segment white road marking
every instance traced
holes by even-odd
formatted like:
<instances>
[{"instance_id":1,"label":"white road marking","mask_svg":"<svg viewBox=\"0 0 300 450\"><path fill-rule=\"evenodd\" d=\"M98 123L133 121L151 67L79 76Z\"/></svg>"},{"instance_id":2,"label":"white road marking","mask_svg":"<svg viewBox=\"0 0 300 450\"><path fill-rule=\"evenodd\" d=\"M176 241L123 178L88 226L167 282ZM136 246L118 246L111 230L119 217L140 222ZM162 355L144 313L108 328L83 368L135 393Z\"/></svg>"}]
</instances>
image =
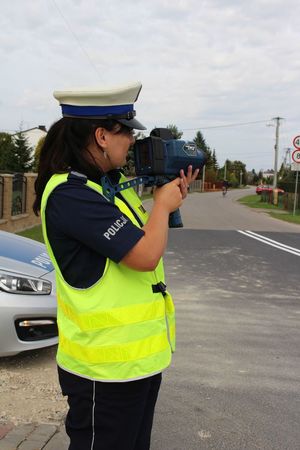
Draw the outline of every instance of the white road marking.
<instances>
[{"instance_id":1,"label":"white road marking","mask_svg":"<svg viewBox=\"0 0 300 450\"><path fill-rule=\"evenodd\" d=\"M276 248L298 256L300 256L300 249L288 246L279 242L258 234L248 230L243 231L241 230L236 230L240 233L264 243L271 246Z\"/></svg>"}]
</instances>

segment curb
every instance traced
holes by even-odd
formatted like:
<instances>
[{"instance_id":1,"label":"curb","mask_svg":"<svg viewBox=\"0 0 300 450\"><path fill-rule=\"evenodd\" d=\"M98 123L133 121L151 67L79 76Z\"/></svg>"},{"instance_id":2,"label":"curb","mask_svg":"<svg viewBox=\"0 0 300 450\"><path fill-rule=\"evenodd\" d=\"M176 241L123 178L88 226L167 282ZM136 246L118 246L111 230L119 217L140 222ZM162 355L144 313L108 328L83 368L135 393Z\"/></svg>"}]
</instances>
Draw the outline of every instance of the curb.
<instances>
[{"instance_id":1,"label":"curb","mask_svg":"<svg viewBox=\"0 0 300 450\"><path fill-rule=\"evenodd\" d=\"M65 432L64 426L61 426L49 424L24 424L16 426L10 423L8 424L0 424L0 450L68 450L69 439Z\"/></svg>"}]
</instances>

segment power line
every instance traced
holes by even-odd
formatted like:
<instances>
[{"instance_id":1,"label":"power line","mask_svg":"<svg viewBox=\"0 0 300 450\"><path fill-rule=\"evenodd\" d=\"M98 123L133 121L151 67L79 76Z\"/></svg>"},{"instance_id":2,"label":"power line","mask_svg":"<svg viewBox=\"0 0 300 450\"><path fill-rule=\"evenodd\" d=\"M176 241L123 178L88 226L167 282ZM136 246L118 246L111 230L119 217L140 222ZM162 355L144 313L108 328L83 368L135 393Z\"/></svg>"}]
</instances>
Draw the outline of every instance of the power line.
<instances>
[{"instance_id":1,"label":"power line","mask_svg":"<svg viewBox=\"0 0 300 450\"><path fill-rule=\"evenodd\" d=\"M99 77L101 78L97 68L96 66L85 49L82 45L80 41L76 35L71 28L69 24L55 0L52 0L56 8L64 22L68 30L72 35L76 41L78 45L84 54L87 58L93 68L96 72Z\"/></svg>"},{"instance_id":2,"label":"power line","mask_svg":"<svg viewBox=\"0 0 300 450\"><path fill-rule=\"evenodd\" d=\"M255 121L251 122L235 123L225 125L221 125L211 126L205 127L191 128L182 129L182 131L193 131L201 129L205 129L222 128L231 127L248 125L253 124L270 122L270 119L266 119L268 120Z\"/></svg>"}]
</instances>

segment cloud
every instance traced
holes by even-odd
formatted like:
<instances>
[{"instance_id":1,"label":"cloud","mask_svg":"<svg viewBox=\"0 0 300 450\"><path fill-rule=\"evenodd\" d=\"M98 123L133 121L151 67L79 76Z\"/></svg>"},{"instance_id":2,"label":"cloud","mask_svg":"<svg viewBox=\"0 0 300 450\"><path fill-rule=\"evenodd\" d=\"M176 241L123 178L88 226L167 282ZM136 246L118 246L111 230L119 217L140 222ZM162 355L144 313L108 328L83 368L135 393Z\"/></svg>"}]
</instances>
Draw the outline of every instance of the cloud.
<instances>
[{"instance_id":1,"label":"cloud","mask_svg":"<svg viewBox=\"0 0 300 450\"><path fill-rule=\"evenodd\" d=\"M299 131L299 50L300 34L298 24L300 9L299 1L287 0L283 6L280 0L239 0L173 0L129 0L125 3L120 0L51 0L17 0L3 3L0 21L0 56L2 61L0 96L0 128L5 129L17 129L21 118L33 127L38 123L52 123L60 112L52 95L53 90L77 86L111 85L139 79L144 83L137 107L138 117L150 127L172 123L185 130L184 138L192 139L197 130L202 128L208 144L215 149L219 163L240 152L240 159L247 155L246 163L268 168L273 164L274 133L263 124L210 129L205 127L226 124L266 120L278 115L287 118L282 130L282 146Z\"/></svg>"}]
</instances>

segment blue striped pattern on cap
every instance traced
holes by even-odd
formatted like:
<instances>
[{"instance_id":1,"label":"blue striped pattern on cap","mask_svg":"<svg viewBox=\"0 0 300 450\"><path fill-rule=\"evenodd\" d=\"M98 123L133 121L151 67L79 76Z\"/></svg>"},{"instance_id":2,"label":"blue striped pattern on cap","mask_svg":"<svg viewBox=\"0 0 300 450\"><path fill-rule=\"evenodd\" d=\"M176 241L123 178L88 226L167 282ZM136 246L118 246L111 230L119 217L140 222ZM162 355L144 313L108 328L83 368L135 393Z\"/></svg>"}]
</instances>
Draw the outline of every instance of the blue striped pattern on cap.
<instances>
[{"instance_id":1,"label":"blue striped pattern on cap","mask_svg":"<svg viewBox=\"0 0 300 450\"><path fill-rule=\"evenodd\" d=\"M85 117L94 116L99 116L116 115L126 114L133 111L133 104L124 105L102 106L80 106L61 104L62 112L63 115L74 116L74 117L79 116L87 116Z\"/></svg>"}]
</instances>

